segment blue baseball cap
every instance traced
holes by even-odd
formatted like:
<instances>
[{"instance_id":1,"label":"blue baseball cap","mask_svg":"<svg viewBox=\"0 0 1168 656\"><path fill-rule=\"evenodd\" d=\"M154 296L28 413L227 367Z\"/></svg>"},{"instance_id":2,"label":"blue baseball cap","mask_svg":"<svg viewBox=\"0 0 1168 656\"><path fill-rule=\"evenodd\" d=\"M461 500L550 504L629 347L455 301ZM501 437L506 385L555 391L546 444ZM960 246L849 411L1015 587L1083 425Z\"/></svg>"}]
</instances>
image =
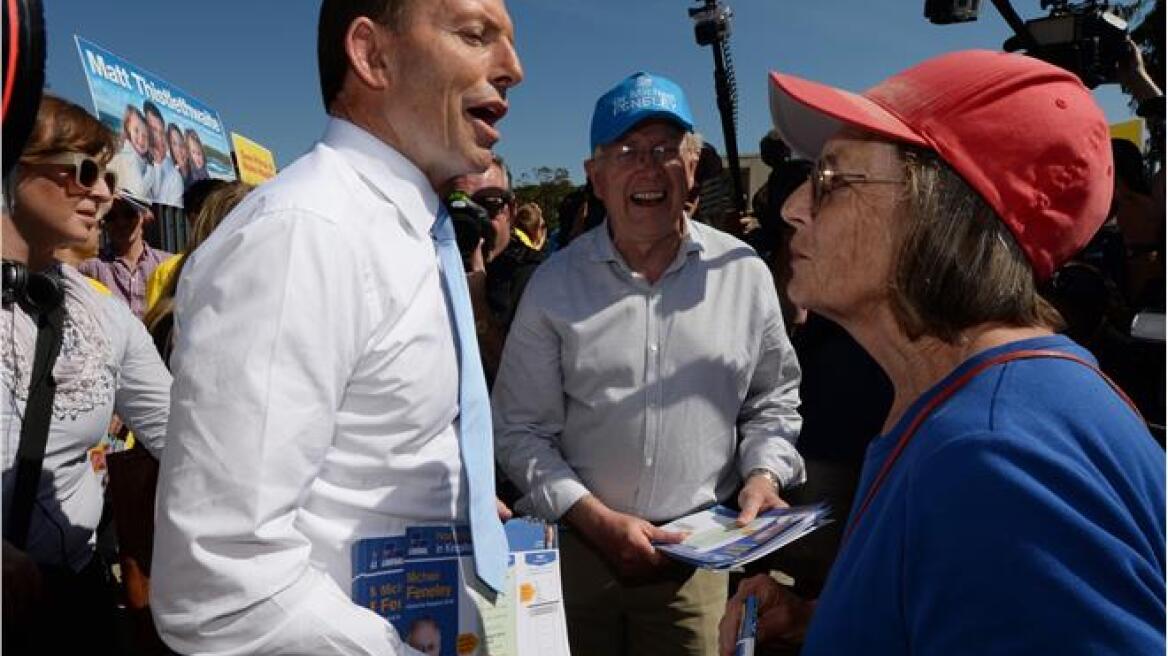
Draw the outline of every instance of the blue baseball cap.
<instances>
[{"instance_id":1,"label":"blue baseball cap","mask_svg":"<svg viewBox=\"0 0 1168 656\"><path fill-rule=\"evenodd\" d=\"M637 72L628 77L606 93L597 101L591 124L591 149L613 142L643 120L651 118L660 118L672 121L688 132L693 131L693 117L685 94L677 84L666 78L645 72Z\"/></svg>"}]
</instances>

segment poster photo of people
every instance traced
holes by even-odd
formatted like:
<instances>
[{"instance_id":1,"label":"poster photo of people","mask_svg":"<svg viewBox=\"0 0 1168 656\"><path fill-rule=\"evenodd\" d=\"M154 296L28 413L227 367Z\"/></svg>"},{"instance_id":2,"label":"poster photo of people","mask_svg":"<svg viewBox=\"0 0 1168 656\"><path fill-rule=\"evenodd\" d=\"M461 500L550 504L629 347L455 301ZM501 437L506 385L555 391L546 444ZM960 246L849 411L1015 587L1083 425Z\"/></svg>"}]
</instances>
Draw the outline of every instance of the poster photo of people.
<instances>
[{"instance_id":1,"label":"poster photo of people","mask_svg":"<svg viewBox=\"0 0 1168 656\"><path fill-rule=\"evenodd\" d=\"M117 171L120 191L147 202L182 207L182 192L192 183L210 177L229 180L236 179L227 132L217 112L183 92L173 85L80 36L74 36L98 118L121 137L121 148L110 165Z\"/></svg>"}]
</instances>

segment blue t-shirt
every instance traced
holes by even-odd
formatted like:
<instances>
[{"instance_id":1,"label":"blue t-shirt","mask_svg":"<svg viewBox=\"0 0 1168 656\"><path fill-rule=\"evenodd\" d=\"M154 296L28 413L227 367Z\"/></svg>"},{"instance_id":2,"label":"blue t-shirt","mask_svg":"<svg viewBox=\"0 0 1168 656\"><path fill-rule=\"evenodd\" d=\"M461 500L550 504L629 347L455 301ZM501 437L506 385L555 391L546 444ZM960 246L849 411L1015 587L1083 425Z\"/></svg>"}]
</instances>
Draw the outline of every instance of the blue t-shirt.
<instances>
[{"instance_id":1,"label":"blue t-shirt","mask_svg":"<svg viewBox=\"0 0 1168 656\"><path fill-rule=\"evenodd\" d=\"M1165 651L1165 454L1130 407L1093 370L1072 361L1046 358L1013 361L984 370L925 420L896 463L838 557L818 604L802 654L806 656L853 654L1019 654L1162 655ZM876 438L868 448L856 506L916 412L950 382L981 361L1015 349L1058 349L1094 362L1090 355L1062 336L1051 336L1012 343L975 356L918 399L890 433Z\"/></svg>"}]
</instances>

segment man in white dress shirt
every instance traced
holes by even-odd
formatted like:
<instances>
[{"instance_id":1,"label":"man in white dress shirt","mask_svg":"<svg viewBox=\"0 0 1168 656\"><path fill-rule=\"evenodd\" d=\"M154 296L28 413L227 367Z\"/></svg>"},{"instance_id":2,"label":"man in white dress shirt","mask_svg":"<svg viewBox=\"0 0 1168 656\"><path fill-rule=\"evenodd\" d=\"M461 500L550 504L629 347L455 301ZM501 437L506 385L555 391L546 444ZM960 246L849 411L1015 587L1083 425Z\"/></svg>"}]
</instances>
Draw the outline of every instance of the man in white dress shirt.
<instances>
[{"instance_id":1,"label":"man in white dress shirt","mask_svg":"<svg viewBox=\"0 0 1168 656\"><path fill-rule=\"evenodd\" d=\"M176 443L161 460L151 602L162 637L178 652L206 654L413 654L388 622L350 600L350 546L360 538L401 534L408 525L466 522L467 495L458 439L459 368L431 229L440 205L434 188L456 175L487 169L498 134L494 125L506 112L505 92L523 77L504 0L323 0L317 46L323 99L330 117L320 144L246 198L189 260L177 296L174 404L169 436Z\"/></svg>"}]
</instances>

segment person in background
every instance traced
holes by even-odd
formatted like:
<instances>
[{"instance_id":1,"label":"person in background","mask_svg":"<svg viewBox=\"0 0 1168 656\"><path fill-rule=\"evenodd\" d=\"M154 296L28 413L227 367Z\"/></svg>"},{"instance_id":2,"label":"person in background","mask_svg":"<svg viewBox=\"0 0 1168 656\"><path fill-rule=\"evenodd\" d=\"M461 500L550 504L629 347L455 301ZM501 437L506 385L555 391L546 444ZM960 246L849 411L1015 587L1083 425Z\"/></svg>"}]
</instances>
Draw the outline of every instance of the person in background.
<instances>
[{"instance_id":1,"label":"person in background","mask_svg":"<svg viewBox=\"0 0 1168 656\"><path fill-rule=\"evenodd\" d=\"M153 172L148 182L150 202L179 207L183 190L183 177L177 169L174 160L168 155L169 147L166 123L157 105L148 99L142 104L149 135L149 151Z\"/></svg>"},{"instance_id":2,"label":"person in background","mask_svg":"<svg viewBox=\"0 0 1168 656\"><path fill-rule=\"evenodd\" d=\"M936 56L858 95L775 72L771 77L771 108L776 128L794 150L817 161L811 177L784 203L783 216L794 228L790 296L795 303L838 322L865 348L887 373L894 389L890 413L867 450L859 490L836 562L817 602L797 597L764 574L742 582L721 623L720 654L731 655L745 598L759 598L759 643L804 639L801 654L1159 654L1165 650L1165 456L1124 394L1099 372L1090 353L1055 332L1060 317L1038 293L1038 286L1092 237L1106 218L1112 192L1112 161L1106 118L1075 74L1028 56L988 51L965 51Z\"/></svg>"},{"instance_id":3,"label":"person in background","mask_svg":"<svg viewBox=\"0 0 1168 656\"><path fill-rule=\"evenodd\" d=\"M560 224L558 229L556 250L563 249L572 241L582 234L602 223L606 215L606 211L601 200L596 197L591 180L587 182L583 186L565 196L557 210Z\"/></svg>"},{"instance_id":4,"label":"person in background","mask_svg":"<svg viewBox=\"0 0 1168 656\"><path fill-rule=\"evenodd\" d=\"M120 301L97 292L82 275L53 256L60 247L84 243L94 231L117 186L115 173L106 168L117 148L116 137L80 107L46 93L24 151L9 180L11 210L3 216L4 301L0 319L0 379L5 397L0 407L3 434L4 598L4 653L114 653L115 603L106 569L94 551L96 529L103 510L102 482L87 454L105 434L115 409L154 455L163 448L168 415L170 379L143 327ZM53 369L55 392L49 413L47 442L25 539L14 535L15 481L19 468L18 447L22 442L38 333L38 317L54 315L54 308L62 308L60 351Z\"/></svg>"},{"instance_id":5,"label":"person in background","mask_svg":"<svg viewBox=\"0 0 1168 656\"><path fill-rule=\"evenodd\" d=\"M1151 182L1147 174L1143 155L1137 145L1125 139L1112 139L1111 143L1115 165L1115 186L1110 217L1114 219L1122 240L1124 268L1116 278L1123 292L1125 302L1133 312L1163 299L1164 246L1165 220L1163 213L1156 211Z\"/></svg>"},{"instance_id":6,"label":"person in background","mask_svg":"<svg viewBox=\"0 0 1168 656\"><path fill-rule=\"evenodd\" d=\"M688 211L694 220L711 226L740 238L744 235L744 225L739 222L733 198L732 178L723 165L722 158L715 147L707 142L703 144L695 175L695 183L691 196L691 205Z\"/></svg>"},{"instance_id":7,"label":"person in background","mask_svg":"<svg viewBox=\"0 0 1168 656\"><path fill-rule=\"evenodd\" d=\"M524 496L516 507L568 525L561 542L564 598L572 653L577 656L624 654L711 654L717 647L717 623L726 602L727 573L685 567L654 550L655 542L679 542L684 536L655 527L717 503L738 501L742 526L761 512L784 505L780 490L803 482L803 462L793 446L801 425L797 409L800 371L784 327L776 293L765 263L738 239L688 218L686 211L701 146L685 96L676 83L656 75L637 72L604 94L596 103L591 128L592 155L584 165L609 218L556 253L533 273L508 337L494 391L496 458Z\"/></svg>"},{"instance_id":8,"label":"person in background","mask_svg":"<svg viewBox=\"0 0 1168 656\"><path fill-rule=\"evenodd\" d=\"M502 157L494 153L491 166L485 172L458 176L447 183L444 190L447 202L454 198L467 198L486 211L489 220L491 224L493 236L489 243L480 244L479 252L472 255L481 255L483 265L489 265L509 246L515 209L515 198L511 188L511 176Z\"/></svg>"},{"instance_id":9,"label":"person in background","mask_svg":"<svg viewBox=\"0 0 1168 656\"><path fill-rule=\"evenodd\" d=\"M195 230L195 223L207 198L214 192L231 184L229 181L211 178L206 178L191 183L183 193L183 215L190 233ZM185 253L178 253L160 262L147 278L145 296L148 313L171 286L171 280L184 258ZM191 249L189 241L195 238L189 233L186 253ZM168 294L173 297L173 290Z\"/></svg>"},{"instance_id":10,"label":"person in background","mask_svg":"<svg viewBox=\"0 0 1168 656\"><path fill-rule=\"evenodd\" d=\"M547 257L544 247L546 243L546 226L539 206L532 202L513 210L512 234L508 246L488 266L488 284L487 288L489 305L495 319L502 328L504 336L509 332L517 309L532 274ZM493 380L495 371L491 370L489 379Z\"/></svg>"},{"instance_id":11,"label":"person in background","mask_svg":"<svg viewBox=\"0 0 1168 656\"><path fill-rule=\"evenodd\" d=\"M543 259L542 253L531 253L516 233L514 222L516 214L516 202L511 186L511 176L503 159L496 154L491 167L484 174L460 176L449 183L452 193L467 198L486 212L492 225L494 235L489 249L483 244L472 255L469 262L468 280L476 321L476 330L488 387L493 385L505 340L518 303L531 272Z\"/></svg>"},{"instance_id":12,"label":"person in background","mask_svg":"<svg viewBox=\"0 0 1168 656\"><path fill-rule=\"evenodd\" d=\"M525 248L538 252L543 250L547 241L547 225L544 219L542 211L539 205L535 203L525 203L516 209L515 226L515 235Z\"/></svg>"},{"instance_id":13,"label":"person in background","mask_svg":"<svg viewBox=\"0 0 1168 656\"><path fill-rule=\"evenodd\" d=\"M149 207L143 200L124 193L115 199L104 219L106 244L97 257L85 261L77 268L84 274L101 282L130 307L133 314L141 319L146 309L146 283L151 274L160 263L173 256L168 252L153 248L146 241L144 235L144 224L155 219Z\"/></svg>"},{"instance_id":14,"label":"person in background","mask_svg":"<svg viewBox=\"0 0 1168 656\"><path fill-rule=\"evenodd\" d=\"M447 213L441 211L437 189L456 176L488 170L509 90L523 79L510 18L502 0L323 0L319 15L317 49L322 99L329 117L322 139L309 152L250 193L186 261L175 301L174 410L158 483L151 606L160 634L176 652L206 654L414 654L391 623L351 599L352 547L360 539L402 535L408 526L467 524L474 542L474 566L461 570L462 589L501 590L507 566L506 542L494 493L489 407L476 349L465 278Z\"/></svg>"},{"instance_id":15,"label":"person in background","mask_svg":"<svg viewBox=\"0 0 1168 656\"><path fill-rule=\"evenodd\" d=\"M205 241L219 224L244 198L251 190L253 186L237 181L214 180L214 188L207 194L186 206L195 208L192 220L192 228L183 252L163 263L176 262L164 278L165 284L150 304L143 320L164 362L168 362L173 348L174 299L186 258L201 244ZM151 283L157 283L160 266L151 277ZM190 193L185 196L190 200Z\"/></svg>"},{"instance_id":16,"label":"person in background","mask_svg":"<svg viewBox=\"0 0 1168 656\"><path fill-rule=\"evenodd\" d=\"M185 137L187 149L189 156L189 174L187 188L195 182L209 178L209 174L206 167L206 157L204 148L198 133L194 128L187 128L185 132Z\"/></svg>"}]
</instances>

